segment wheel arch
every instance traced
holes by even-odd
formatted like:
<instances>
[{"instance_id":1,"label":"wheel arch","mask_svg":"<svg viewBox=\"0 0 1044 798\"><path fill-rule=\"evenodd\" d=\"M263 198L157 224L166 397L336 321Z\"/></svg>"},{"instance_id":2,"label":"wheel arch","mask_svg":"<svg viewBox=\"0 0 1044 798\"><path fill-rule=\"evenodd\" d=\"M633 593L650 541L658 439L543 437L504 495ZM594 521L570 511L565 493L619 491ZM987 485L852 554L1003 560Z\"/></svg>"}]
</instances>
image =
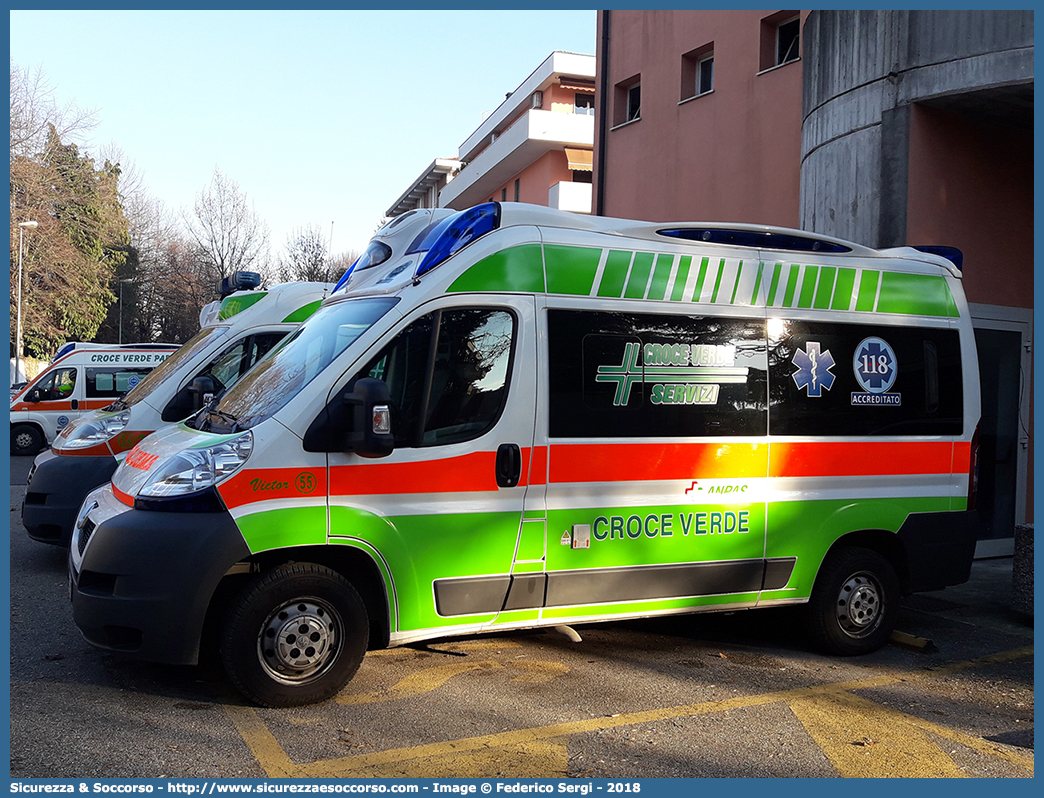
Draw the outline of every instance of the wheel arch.
<instances>
[{"instance_id":1,"label":"wheel arch","mask_svg":"<svg viewBox=\"0 0 1044 798\"><path fill-rule=\"evenodd\" d=\"M910 578L909 557L905 546L896 533L881 529L864 529L850 532L838 538L826 551L817 571L817 579L822 566L822 562L835 551L850 547L860 547L876 552L888 560L898 577L902 594L906 595L909 591Z\"/></svg>"},{"instance_id":2,"label":"wheel arch","mask_svg":"<svg viewBox=\"0 0 1044 798\"><path fill-rule=\"evenodd\" d=\"M236 564L223 578L211 598L204 627L204 634L210 642L216 640L224 611L232 597L256 574L266 572L288 563L312 563L324 566L337 572L350 582L364 601L370 625L369 650L386 648L390 639L390 612L388 594L380 570L370 554L360 548L347 545L318 545L276 549L257 553Z\"/></svg>"}]
</instances>

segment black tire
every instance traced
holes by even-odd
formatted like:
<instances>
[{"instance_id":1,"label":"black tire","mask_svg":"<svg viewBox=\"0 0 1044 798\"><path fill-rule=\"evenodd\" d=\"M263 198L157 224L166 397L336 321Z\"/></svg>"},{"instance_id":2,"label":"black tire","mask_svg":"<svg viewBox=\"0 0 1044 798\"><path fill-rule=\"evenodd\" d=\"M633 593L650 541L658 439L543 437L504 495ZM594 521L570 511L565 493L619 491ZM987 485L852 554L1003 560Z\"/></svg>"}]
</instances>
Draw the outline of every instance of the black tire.
<instances>
[{"instance_id":1,"label":"black tire","mask_svg":"<svg viewBox=\"0 0 1044 798\"><path fill-rule=\"evenodd\" d=\"M233 683L248 699L260 705L274 707L299 706L323 701L335 695L355 674L367 650L369 623L364 604L355 588L338 573L317 564L298 563L284 565L255 577L237 595L226 618L219 647L223 665ZM307 647L300 647L300 635L308 633Z\"/></svg>"},{"instance_id":2,"label":"black tire","mask_svg":"<svg viewBox=\"0 0 1044 798\"><path fill-rule=\"evenodd\" d=\"M11 455L16 456L22 456L35 455L44 447L45 441L43 434L38 427L30 424L20 424L12 427L11 434Z\"/></svg>"},{"instance_id":3,"label":"black tire","mask_svg":"<svg viewBox=\"0 0 1044 798\"><path fill-rule=\"evenodd\" d=\"M899 610L900 592L899 581L891 564L881 555L871 550L857 547L847 547L833 551L825 558L818 575L808 604L805 608L806 629L813 644L827 653L844 656L851 656L869 653L885 645L894 629Z\"/></svg>"}]
</instances>

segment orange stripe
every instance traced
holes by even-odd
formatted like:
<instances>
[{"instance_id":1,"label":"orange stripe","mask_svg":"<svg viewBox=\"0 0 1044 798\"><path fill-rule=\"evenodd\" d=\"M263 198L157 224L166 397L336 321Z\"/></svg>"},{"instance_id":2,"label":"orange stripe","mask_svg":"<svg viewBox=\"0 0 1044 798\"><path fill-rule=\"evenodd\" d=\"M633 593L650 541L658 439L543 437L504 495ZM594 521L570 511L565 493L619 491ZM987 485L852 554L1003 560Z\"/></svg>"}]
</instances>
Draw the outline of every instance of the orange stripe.
<instances>
[{"instance_id":1,"label":"orange stripe","mask_svg":"<svg viewBox=\"0 0 1044 798\"><path fill-rule=\"evenodd\" d=\"M224 502L229 509L256 502L277 499L301 498L308 496L316 496L325 498L327 492L326 475L326 468L322 466L316 468L289 468L249 469L238 473L217 488Z\"/></svg>"},{"instance_id":2,"label":"orange stripe","mask_svg":"<svg viewBox=\"0 0 1044 798\"><path fill-rule=\"evenodd\" d=\"M122 503L133 508L134 500L132 496L120 490L113 483L112 487L114 496Z\"/></svg>"},{"instance_id":3,"label":"orange stripe","mask_svg":"<svg viewBox=\"0 0 1044 798\"><path fill-rule=\"evenodd\" d=\"M103 442L84 448L73 449L67 448L60 448L56 445L52 447L54 453L63 456L89 456L93 457L102 456L111 456L112 452L110 450L107 442Z\"/></svg>"},{"instance_id":4,"label":"orange stripe","mask_svg":"<svg viewBox=\"0 0 1044 798\"><path fill-rule=\"evenodd\" d=\"M548 446L538 446L533 448L529 484L534 485L545 485L547 481Z\"/></svg>"},{"instance_id":5,"label":"orange stripe","mask_svg":"<svg viewBox=\"0 0 1044 798\"><path fill-rule=\"evenodd\" d=\"M904 475L937 474L951 474L953 442L939 442L907 442L885 441L863 442L786 442L776 441L772 443L769 476L777 477Z\"/></svg>"},{"instance_id":6,"label":"orange stripe","mask_svg":"<svg viewBox=\"0 0 1044 798\"><path fill-rule=\"evenodd\" d=\"M331 496L357 495L378 495L494 491L498 490L495 477L495 452L477 452L459 457L417 462L395 463L369 463L331 468Z\"/></svg>"},{"instance_id":7,"label":"orange stripe","mask_svg":"<svg viewBox=\"0 0 1044 798\"><path fill-rule=\"evenodd\" d=\"M708 478L748 478L763 477L767 470L768 444L723 443L705 444L585 444L557 445L550 447L550 462L549 483L606 482Z\"/></svg>"},{"instance_id":8,"label":"orange stripe","mask_svg":"<svg viewBox=\"0 0 1044 798\"><path fill-rule=\"evenodd\" d=\"M25 402L12 406L11 411L22 410L51 411L53 412L66 411L72 411L72 400L44 400L40 402Z\"/></svg>"},{"instance_id":9,"label":"orange stripe","mask_svg":"<svg viewBox=\"0 0 1044 798\"><path fill-rule=\"evenodd\" d=\"M43 400L39 402L21 402L11 407L11 411L24 410L48 411L55 412L73 410L72 404L73 400ZM79 400L77 411L104 409L115 401L115 397L87 400Z\"/></svg>"},{"instance_id":10,"label":"orange stripe","mask_svg":"<svg viewBox=\"0 0 1044 798\"><path fill-rule=\"evenodd\" d=\"M970 473L971 467L971 442L956 442L953 446L953 450L952 473L961 474L966 474Z\"/></svg>"},{"instance_id":11,"label":"orange stripe","mask_svg":"<svg viewBox=\"0 0 1044 798\"><path fill-rule=\"evenodd\" d=\"M872 442L791 442L778 440L768 444L705 443L693 444L562 444L551 447L550 483L617 482L652 480L779 477L902 475L966 473L971 444L945 441L917 442L876 441Z\"/></svg>"}]
</instances>

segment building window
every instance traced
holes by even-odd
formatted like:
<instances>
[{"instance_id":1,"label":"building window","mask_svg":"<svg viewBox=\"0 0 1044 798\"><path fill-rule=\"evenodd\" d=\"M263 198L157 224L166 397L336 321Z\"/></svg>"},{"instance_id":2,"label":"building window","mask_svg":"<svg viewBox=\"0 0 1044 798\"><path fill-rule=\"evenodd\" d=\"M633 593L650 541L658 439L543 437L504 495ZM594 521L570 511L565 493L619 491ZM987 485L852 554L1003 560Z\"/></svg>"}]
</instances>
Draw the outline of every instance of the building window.
<instances>
[{"instance_id":1,"label":"building window","mask_svg":"<svg viewBox=\"0 0 1044 798\"><path fill-rule=\"evenodd\" d=\"M520 199L520 179L515 179L514 184L514 201L519 203Z\"/></svg>"},{"instance_id":2,"label":"building window","mask_svg":"<svg viewBox=\"0 0 1044 798\"><path fill-rule=\"evenodd\" d=\"M626 121L632 121L640 118L641 98L641 86L639 82L627 88Z\"/></svg>"},{"instance_id":3,"label":"building window","mask_svg":"<svg viewBox=\"0 0 1044 798\"><path fill-rule=\"evenodd\" d=\"M571 182L576 183L581 183L592 184L593 173L589 170L571 170Z\"/></svg>"},{"instance_id":4,"label":"building window","mask_svg":"<svg viewBox=\"0 0 1044 798\"><path fill-rule=\"evenodd\" d=\"M780 11L761 20L760 70L765 70L798 60L800 53L800 20L798 11Z\"/></svg>"},{"instance_id":5,"label":"building window","mask_svg":"<svg viewBox=\"0 0 1044 798\"><path fill-rule=\"evenodd\" d=\"M776 65L788 63L798 58L800 26L798 17L778 25L776 32Z\"/></svg>"},{"instance_id":6,"label":"building window","mask_svg":"<svg viewBox=\"0 0 1044 798\"><path fill-rule=\"evenodd\" d=\"M501 197L501 201L503 202L507 200L507 191L506 187L502 189Z\"/></svg>"},{"instance_id":7,"label":"building window","mask_svg":"<svg viewBox=\"0 0 1044 798\"><path fill-rule=\"evenodd\" d=\"M614 87L612 115L613 126L618 126L641 118L641 86L640 75L634 75L626 80L616 83Z\"/></svg>"},{"instance_id":8,"label":"building window","mask_svg":"<svg viewBox=\"0 0 1044 798\"><path fill-rule=\"evenodd\" d=\"M681 87L680 100L685 100L708 93L713 90L714 68L714 44L711 42L686 53L682 56L681 72Z\"/></svg>"},{"instance_id":9,"label":"building window","mask_svg":"<svg viewBox=\"0 0 1044 798\"><path fill-rule=\"evenodd\" d=\"M584 115L594 115L594 96L590 94L580 93L575 93L574 113Z\"/></svg>"}]
</instances>

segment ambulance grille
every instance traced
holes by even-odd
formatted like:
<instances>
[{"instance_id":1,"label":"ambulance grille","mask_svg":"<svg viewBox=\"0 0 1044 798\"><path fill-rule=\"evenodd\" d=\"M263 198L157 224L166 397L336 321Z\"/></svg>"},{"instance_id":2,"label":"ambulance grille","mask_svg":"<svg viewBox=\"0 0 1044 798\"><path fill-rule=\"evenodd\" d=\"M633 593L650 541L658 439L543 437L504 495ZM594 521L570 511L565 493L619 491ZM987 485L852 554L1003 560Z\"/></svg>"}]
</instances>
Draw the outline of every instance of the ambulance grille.
<instances>
[{"instance_id":1,"label":"ambulance grille","mask_svg":"<svg viewBox=\"0 0 1044 798\"><path fill-rule=\"evenodd\" d=\"M88 518L84 520L83 526L81 527L77 543L78 552L81 557L92 534L96 527L95 523Z\"/></svg>"}]
</instances>

